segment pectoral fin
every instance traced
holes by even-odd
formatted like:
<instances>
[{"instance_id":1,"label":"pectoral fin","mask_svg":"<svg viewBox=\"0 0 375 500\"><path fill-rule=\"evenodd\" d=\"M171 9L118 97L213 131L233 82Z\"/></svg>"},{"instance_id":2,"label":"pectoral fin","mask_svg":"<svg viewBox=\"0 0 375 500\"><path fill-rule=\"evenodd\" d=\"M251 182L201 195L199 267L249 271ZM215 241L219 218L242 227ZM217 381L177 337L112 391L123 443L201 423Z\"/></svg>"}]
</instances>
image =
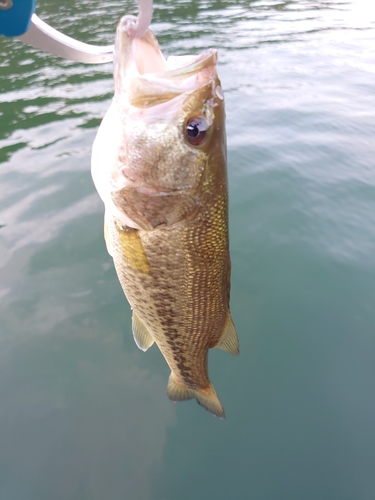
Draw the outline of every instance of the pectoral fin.
<instances>
[{"instance_id":1,"label":"pectoral fin","mask_svg":"<svg viewBox=\"0 0 375 500\"><path fill-rule=\"evenodd\" d=\"M152 336L144 325L135 313L133 311L132 322L132 327L133 335L135 342L139 349L143 351L147 351L149 347L151 347L154 342L154 340Z\"/></svg>"},{"instance_id":2,"label":"pectoral fin","mask_svg":"<svg viewBox=\"0 0 375 500\"><path fill-rule=\"evenodd\" d=\"M215 347L228 352L235 356L239 356L239 343L238 338L233 321L229 313L228 318L221 338L218 343Z\"/></svg>"},{"instance_id":3,"label":"pectoral fin","mask_svg":"<svg viewBox=\"0 0 375 500\"><path fill-rule=\"evenodd\" d=\"M107 220L108 217L106 212L105 211L104 222L104 237L106 244L107 250L110 256L113 257L112 251L111 250L111 246L110 237L109 228Z\"/></svg>"}]
</instances>

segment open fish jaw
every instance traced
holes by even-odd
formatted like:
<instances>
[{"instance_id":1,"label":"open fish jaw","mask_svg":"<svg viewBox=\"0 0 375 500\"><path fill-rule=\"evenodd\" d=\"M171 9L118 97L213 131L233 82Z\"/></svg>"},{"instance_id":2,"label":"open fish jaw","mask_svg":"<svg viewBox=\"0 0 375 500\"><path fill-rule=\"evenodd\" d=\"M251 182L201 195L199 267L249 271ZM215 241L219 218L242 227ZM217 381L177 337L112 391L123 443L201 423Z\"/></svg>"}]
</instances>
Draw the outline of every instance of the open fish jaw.
<instances>
[{"instance_id":1,"label":"open fish jaw","mask_svg":"<svg viewBox=\"0 0 375 500\"><path fill-rule=\"evenodd\" d=\"M127 33L127 27L129 20L133 21L133 16L124 16L118 24L115 48L114 67L114 74L116 97L120 108L132 106L139 108L146 108L170 101L175 97L186 92L192 92L214 80L216 75L217 51L212 49L196 56L173 56L165 59L153 34L148 30L142 38L132 38ZM165 108L162 108L161 112L165 113Z\"/></svg>"}]
</instances>

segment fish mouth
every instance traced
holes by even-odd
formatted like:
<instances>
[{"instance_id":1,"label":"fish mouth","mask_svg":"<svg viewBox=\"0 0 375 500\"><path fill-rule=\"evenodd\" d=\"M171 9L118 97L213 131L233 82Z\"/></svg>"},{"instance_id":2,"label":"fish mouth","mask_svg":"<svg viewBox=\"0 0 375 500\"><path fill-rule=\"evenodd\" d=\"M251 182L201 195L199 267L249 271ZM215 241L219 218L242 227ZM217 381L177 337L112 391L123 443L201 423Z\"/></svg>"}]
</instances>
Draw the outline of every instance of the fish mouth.
<instances>
[{"instance_id":1,"label":"fish mouth","mask_svg":"<svg viewBox=\"0 0 375 500\"><path fill-rule=\"evenodd\" d=\"M198 55L178 56L171 56L166 60L156 39L149 29L142 38L136 38L128 34L128 27L134 24L136 17L127 15L120 19L117 29L115 46L114 67L115 93L119 96L126 96L128 105L140 108L148 108L169 101L182 94L191 93L215 80L218 56L216 50L210 49Z\"/></svg>"}]
</instances>

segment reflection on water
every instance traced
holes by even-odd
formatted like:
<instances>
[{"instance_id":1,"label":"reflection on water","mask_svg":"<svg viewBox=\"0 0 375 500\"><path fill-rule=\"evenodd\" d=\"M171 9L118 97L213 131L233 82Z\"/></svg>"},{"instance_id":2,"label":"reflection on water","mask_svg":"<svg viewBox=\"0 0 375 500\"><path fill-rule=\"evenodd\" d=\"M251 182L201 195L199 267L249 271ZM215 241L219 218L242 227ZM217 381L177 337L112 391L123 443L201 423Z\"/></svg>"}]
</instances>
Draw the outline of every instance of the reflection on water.
<instances>
[{"instance_id":1,"label":"reflection on water","mask_svg":"<svg viewBox=\"0 0 375 500\"><path fill-rule=\"evenodd\" d=\"M375 280L374 72L375 10L366 0L304 1L215 1L169 0L155 5L153 28L166 55L192 53L211 47L219 48L220 76L226 93L230 195L230 230L233 267L232 309L242 345L239 360L217 350L210 354L210 374L228 415L225 423L200 410L193 401L174 405L165 397L169 370L156 348L142 354L135 346L130 332L131 314L117 280L102 237L103 209L90 178L90 150L96 130L112 96L111 65L87 66L53 58L10 40L0 41L0 499L34 500L135 499L139 500L242 499L281 500L322 499L374 499L375 422L374 369ZM116 20L125 12L135 12L135 3L129 0L66 2L39 0L37 14L57 28L88 43L112 44Z\"/></svg>"},{"instance_id":2,"label":"reflection on water","mask_svg":"<svg viewBox=\"0 0 375 500\"><path fill-rule=\"evenodd\" d=\"M2 357L0 393L2 401L1 421L3 430L1 434L2 466L7 472L2 479L2 498L30 498L31 489L36 498L84 498L101 499L107 497L109 485L111 498L150 498L151 480L158 467L165 444L167 427L175 423L174 409L164 404L165 393L164 382L159 375L150 375L149 370L139 368L130 355L125 352L116 335L105 335L87 315L75 313L70 320L77 323L74 328L68 327L68 335L56 327L49 330L49 335L23 341L12 353ZM53 308L57 313L57 321L62 325L66 324L63 308ZM153 412L153 426L149 425L149 405ZM20 322L9 320L9 324L16 327ZM28 379L20 380L19 373Z\"/></svg>"}]
</instances>

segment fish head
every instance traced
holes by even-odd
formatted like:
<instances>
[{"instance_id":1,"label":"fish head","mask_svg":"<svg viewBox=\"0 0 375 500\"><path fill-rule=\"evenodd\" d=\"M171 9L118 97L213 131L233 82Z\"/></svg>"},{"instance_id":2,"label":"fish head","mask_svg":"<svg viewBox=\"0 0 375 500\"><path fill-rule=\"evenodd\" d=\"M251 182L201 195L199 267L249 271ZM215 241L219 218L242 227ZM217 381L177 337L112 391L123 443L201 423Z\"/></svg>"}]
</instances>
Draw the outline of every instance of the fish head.
<instances>
[{"instance_id":1,"label":"fish head","mask_svg":"<svg viewBox=\"0 0 375 500\"><path fill-rule=\"evenodd\" d=\"M111 122L102 122L107 131L102 142L103 149L114 143L113 161L103 168L98 165L95 169L105 173L107 186L105 204L111 206L126 224L136 228L151 229L163 224L172 224L193 215L199 207L199 199L202 186L212 156L218 154L225 158L224 98L217 72L217 50L210 49L196 56L176 56L165 59L154 36L149 29L142 38L135 38L129 35L129 26L136 21L133 16L124 16L118 24L115 44L114 71L115 93L110 116ZM93 176L100 195L99 181L95 181L93 164Z\"/></svg>"}]
</instances>

